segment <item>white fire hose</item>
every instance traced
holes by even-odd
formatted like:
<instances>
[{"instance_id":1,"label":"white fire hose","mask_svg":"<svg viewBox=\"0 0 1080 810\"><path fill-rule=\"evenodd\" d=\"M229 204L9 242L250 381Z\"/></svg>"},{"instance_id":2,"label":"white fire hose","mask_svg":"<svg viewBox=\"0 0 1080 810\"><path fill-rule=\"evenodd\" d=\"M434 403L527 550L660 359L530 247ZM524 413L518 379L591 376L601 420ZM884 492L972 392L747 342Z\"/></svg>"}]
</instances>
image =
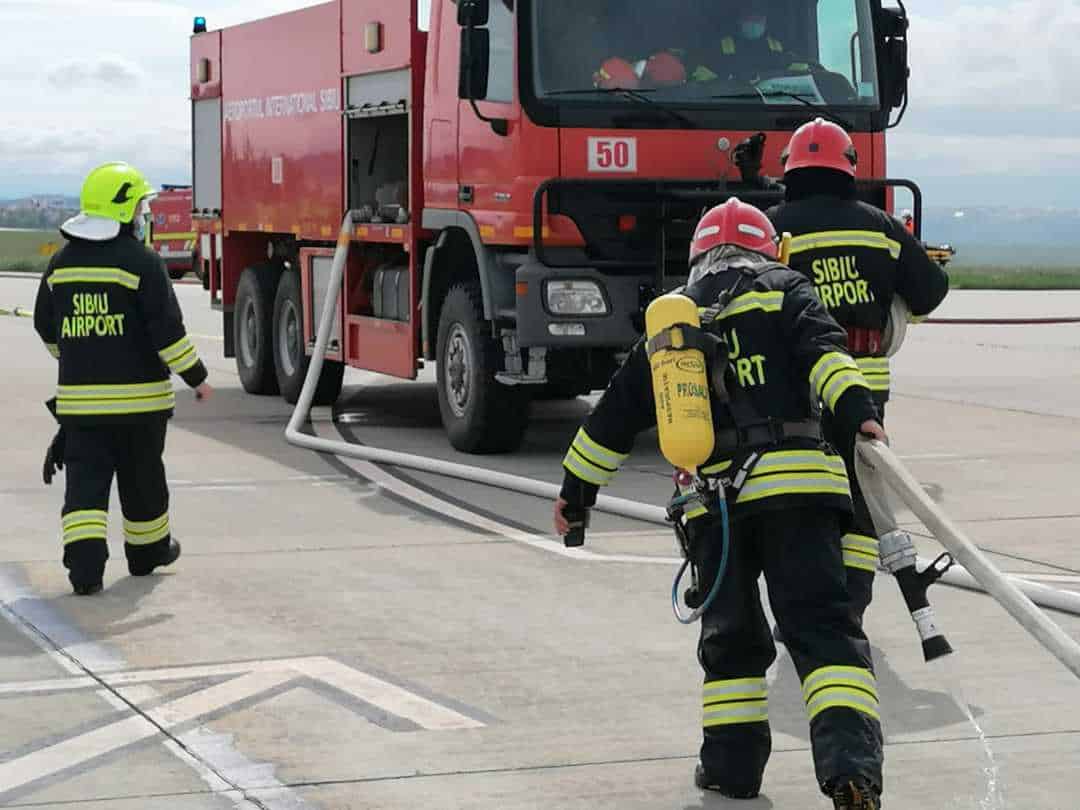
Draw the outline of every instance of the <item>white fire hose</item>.
<instances>
[{"instance_id":1,"label":"white fire hose","mask_svg":"<svg viewBox=\"0 0 1080 810\"><path fill-rule=\"evenodd\" d=\"M313 450L457 478L552 500L558 496L561 487L546 482L433 458L319 438L302 433L300 429L307 418L320 373L339 297L350 242L354 227L353 212L348 211L343 221L332 265L325 302L308 371L298 400L284 435L289 443ZM666 525L665 509L618 498L600 496L595 507L599 510L643 521Z\"/></svg>"},{"instance_id":2,"label":"white fire hose","mask_svg":"<svg viewBox=\"0 0 1080 810\"><path fill-rule=\"evenodd\" d=\"M879 533L897 528L880 522L889 511L884 503L882 482L887 483L965 570L946 572L941 581L986 591L1012 615L1015 620L1080 679L1080 645L1037 607L1033 599L1045 605L1080 615L1080 594L1062 591L1004 575L984 555L943 513L901 463L889 447L881 442L859 437L856 449L856 467L859 480Z\"/></svg>"},{"instance_id":3,"label":"white fire hose","mask_svg":"<svg viewBox=\"0 0 1080 810\"><path fill-rule=\"evenodd\" d=\"M954 567L941 578L942 582L990 594L1075 674L1080 678L1080 646L1038 609L1032 602L1080 616L1080 595L1010 577L1000 572L946 519L887 447L878 442L860 442L859 453L882 473L906 503L967 570ZM342 222L310 365L301 392L284 434L288 443L312 450L451 477L552 500L559 496L559 485L434 458L310 436L300 431L308 416L322 366L337 306L354 225L353 212L348 211ZM664 508L609 496L598 496L595 510L668 527Z\"/></svg>"}]
</instances>

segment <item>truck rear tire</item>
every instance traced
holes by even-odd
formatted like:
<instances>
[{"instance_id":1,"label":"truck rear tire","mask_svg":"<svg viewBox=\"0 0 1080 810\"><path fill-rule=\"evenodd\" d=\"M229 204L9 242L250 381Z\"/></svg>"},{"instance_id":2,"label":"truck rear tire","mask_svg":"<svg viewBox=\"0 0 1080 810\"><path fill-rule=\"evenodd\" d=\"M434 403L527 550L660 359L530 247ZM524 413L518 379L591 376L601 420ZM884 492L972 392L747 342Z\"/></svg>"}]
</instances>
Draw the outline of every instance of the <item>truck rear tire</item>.
<instances>
[{"instance_id":1,"label":"truck rear tire","mask_svg":"<svg viewBox=\"0 0 1080 810\"><path fill-rule=\"evenodd\" d=\"M210 278L209 269L197 252L193 254L193 268L202 285L203 289L208 291L210 288Z\"/></svg>"},{"instance_id":2,"label":"truck rear tire","mask_svg":"<svg viewBox=\"0 0 1080 810\"><path fill-rule=\"evenodd\" d=\"M505 386L495 379L502 353L501 346L491 337L489 324L484 321L481 290L478 281L453 286L444 300L440 314L437 341L437 366L438 398L442 421L451 445L459 451L475 454L513 452L519 448L528 424L530 394L525 386Z\"/></svg>"},{"instance_id":3,"label":"truck rear tire","mask_svg":"<svg viewBox=\"0 0 1080 810\"><path fill-rule=\"evenodd\" d=\"M183 278L187 271L186 269L182 268L169 268L168 273L169 277L173 280L178 280Z\"/></svg>"},{"instance_id":4,"label":"truck rear tire","mask_svg":"<svg viewBox=\"0 0 1080 810\"><path fill-rule=\"evenodd\" d=\"M304 340L302 295L299 274L290 271L283 274L278 285L273 308L273 359L276 378L281 395L287 403L294 404L298 401L310 364L311 357L305 351ZM340 362L324 358L312 403L321 406L332 405L341 393L345 366Z\"/></svg>"},{"instance_id":5,"label":"truck rear tire","mask_svg":"<svg viewBox=\"0 0 1080 810\"><path fill-rule=\"evenodd\" d=\"M238 373L244 390L248 393L260 395L274 395L279 393L273 358L273 311L276 290L281 273L279 268L269 265L261 265L247 268L242 272L237 288L234 313L235 335L235 354Z\"/></svg>"}]
</instances>

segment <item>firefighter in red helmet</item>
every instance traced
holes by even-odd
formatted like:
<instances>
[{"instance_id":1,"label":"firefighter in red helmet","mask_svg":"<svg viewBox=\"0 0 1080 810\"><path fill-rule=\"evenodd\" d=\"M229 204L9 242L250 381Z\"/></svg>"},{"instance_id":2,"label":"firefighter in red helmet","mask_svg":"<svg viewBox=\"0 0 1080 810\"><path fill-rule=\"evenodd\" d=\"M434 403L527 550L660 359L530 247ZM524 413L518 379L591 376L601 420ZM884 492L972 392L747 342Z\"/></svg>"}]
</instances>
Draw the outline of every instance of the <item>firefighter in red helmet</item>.
<instances>
[{"instance_id":1,"label":"firefighter in red helmet","mask_svg":"<svg viewBox=\"0 0 1080 810\"><path fill-rule=\"evenodd\" d=\"M853 508L843 460L821 438L819 402L823 403L850 443L859 432L885 440L868 386L845 348L845 337L804 278L778 262L776 231L761 211L734 198L704 214L690 246L690 275L682 293L697 303L701 314L700 344L706 352L714 436L714 453L699 469L679 472L694 481L697 506L680 513L680 526L704 579L698 591L712 594L702 603L698 658L704 671L703 738L694 784L732 798L752 798L758 794L771 748L766 673L777 653L761 605L757 581L764 572L772 608L785 634L803 685L818 785L840 810L877 810L882 784L882 731L869 640L854 620L845 583L840 536ZM554 513L555 530L576 545L600 487L609 484L630 454L637 434L657 424L650 356L662 334L637 343L576 435L564 459L564 480Z\"/></svg>"},{"instance_id":2,"label":"firefighter in red helmet","mask_svg":"<svg viewBox=\"0 0 1080 810\"><path fill-rule=\"evenodd\" d=\"M793 235L789 265L812 282L823 305L847 333L847 347L871 388L882 419L890 388L890 356L896 347L884 346L883 339L896 296L900 298L914 316L925 316L935 309L947 294L949 282L946 272L929 258L925 250L903 223L884 211L856 199L855 179L858 155L850 137L839 125L819 118L798 129L782 153L786 201L767 212L775 227ZM872 597L872 586L878 562L878 540L854 472L853 447L826 414L826 438L843 451L853 489L856 521L844 538L844 557L857 620L860 624Z\"/></svg>"}]
</instances>

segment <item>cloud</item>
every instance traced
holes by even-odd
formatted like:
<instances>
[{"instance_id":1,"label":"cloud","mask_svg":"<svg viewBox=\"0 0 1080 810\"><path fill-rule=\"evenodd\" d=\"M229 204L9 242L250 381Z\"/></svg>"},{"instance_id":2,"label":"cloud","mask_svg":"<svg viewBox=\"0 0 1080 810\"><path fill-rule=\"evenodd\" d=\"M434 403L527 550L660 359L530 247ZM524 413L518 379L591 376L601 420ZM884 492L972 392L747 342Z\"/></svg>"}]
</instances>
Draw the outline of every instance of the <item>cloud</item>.
<instances>
[{"instance_id":1,"label":"cloud","mask_svg":"<svg viewBox=\"0 0 1080 810\"><path fill-rule=\"evenodd\" d=\"M1080 174L1080 139L1070 135L1018 138L1002 137L993 133L977 136L967 135L943 136L938 134L896 133L891 136L890 147L894 155L902 155L905 161L917 161L928 166L937 166L953 176L974 175L1036 175L1045 172L1059 174Z\"/></svg>"},{"instance_id":2,"label":"cloud","mask_svg":"<svg viewBox=\"0 0 1080 810\"><path fill-rule=\"evenodd\" d=\"M109 160L124 160L130 162L146 174L152 183L184 182L190 174L190 137L187 131L179 127L154 127L153 131L136 129L121 133L112 128L84 127L43 128L19 126L0 127L0 177L34 176L36 182L51 180L53 190L70 192L78 187L82 179L93 167ZM20 192L34 192L32 188L20 188Z\"/></svg>"},{"instance_id":3,"label":"cloud","mask_svg":"<svg viewBox=\"0 0 1080 810\"><path fill-rule=\"evenodd\" d=\"M1080 109L1080 95L1074 86L1080 70L1080 0L1008 0L1002 4L962 3L929 15L913 12L910 34L912 77L912 98L926 105L957 104L1005 110L1040 105L1076 110Z\"/></svg>"},{"instance_id":4,"label":"cloud","mask_svg":"<svg viewBox=\"0 0 1080 810\"><path fill-rule=\"evenodd\" d=\"M190 176L190 103L188 99L188 53L193 15L204 14L213 29L313 5L319 0L112 0L97 4L79 0L0 0L0 29L13 33L0 51L0 105L11 114L0 121L0 197L12 189L47 192L76 190L85 171L104 160L128 158L153 174L153 180L182 182ZM888 133L890 174L911 175L942 204L970 195L968 190L1007 186L1025 201L1040 201L1050 186L1063 197L1080 178L1080 157L1072 141L1080 127L1080 15L1080 0L926 0L907 4L912 14L911 43L912 82L910 108L902 126ZM63 54L54 64L41 69L41 54Z\"/></svg>"},{"instance_id":5,"label":"cloud","mask_svg":"<svg viewBox=\"0 0 1080 810\"><path fill-rule=\"evenodd\" d=\"M52 68L46 73L46 81L55 88L62 90L71 90L94 86L119 89L134 89L144 82L145 73L138 65L121 57L109 55L91 59L76 59L67 61Z\"/></svg>"}]
</instances>

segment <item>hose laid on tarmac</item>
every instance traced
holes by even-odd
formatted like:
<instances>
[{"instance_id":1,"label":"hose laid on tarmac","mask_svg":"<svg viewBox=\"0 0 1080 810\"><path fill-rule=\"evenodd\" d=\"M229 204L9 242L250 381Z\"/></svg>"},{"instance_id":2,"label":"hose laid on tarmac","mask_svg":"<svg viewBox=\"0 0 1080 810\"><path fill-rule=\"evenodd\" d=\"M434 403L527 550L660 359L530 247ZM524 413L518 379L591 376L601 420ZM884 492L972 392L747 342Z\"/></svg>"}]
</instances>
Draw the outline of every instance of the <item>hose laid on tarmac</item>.
<instances>
[{"instance_id":1,"label":"hose laid on tarmac","mask_svg":"<svg viewBox=\"0 0 1080 810\"><path fill-rule=\"evenodd\" d=\"M0 316L20 317L29 318L33 318L33 312L26 308L17 306L13 308L8 308L0 307Z\"/></svg>"},{"instance_id":2,"label":"hose laid on tarmac","mask_svg":"<svg viewBox=\"0 0 1080 810\"><path fill-rule=\"evenodd\" d=\"M561 491L558 485L528 478L428 457L311 436L300 431L307 419L321 370L341 289L345 266L354 226L353 212L348 210L342 222L312 356L302 390L285 431L286 441L293 445L316 451L456 478L555 501ZM943 543L942 533L956 548L956 557L962 563L971 562L971 572L954 565L939 582L988 593L1025 620L1020 623L1041 641L1044 637L1061 648L1067 641L1076 646L1030 602L1080 616L1080 595L1005 575L992 566L937 510L902 466L896 460L897 471L885 466L903 485L899 488L912 509L933 518L927 525ZM594 508L599 511L668 527L664 508L609 496L599 496ZM1079 651L1075 668L1069 667L1080 677L1080 655ZM940 531L946 525L954 534ZM920 565L929 565L928 561L920 559Z\"/></svg>"},{"instance_id":3,"label":"hose laid on tarmac","mask_svg":"<svg viewBox=\"0 0 1080 810\"><path fill-rule=\"evenodd\" d=\"M1080 317L1033 317L1031 318L927 318L919 321L919 323L942 325L1011 325L1020 326L1043 325L1057 325L1080 324Z\"/></svg>"},{"instance_id":4,"label":"hose laid on tarmac","mask_svg":"<svg viewBox=\"0 0 1080 810\"><path fill-rule=\"evenodd\" d=\"M298 400L285 432L285 438L291 444L313 450L442 475L553 500L559 495L560 487L546 482L427 457L378 448L352 445L346 442L323 439L304 434L299 430L307 418L319 377L340 292L350 242L354 227L353 212L349 210L343 220L332 265L324 306L308 371ZM622 499L602 496L597 499L596 509L644 521L666 524L664 509Z\"/></svg>"},{"instance_id":5,"label":"hose laid on tarmac","mask_svg":"<svg viewBox=\"0 0 1080 810\"><path fill-rule=\"evenodd\" d=\"M1080 644L1057 625L1008 577L996 569L983 554L944 514L885 444L876 440L860 438L856 441L859 461L885 480L939 541L965 568L966 579L976 582L1004 607L1023 628L1034 637L1075 675L1080 679ZM1072 594L1078 603L1080 594Z\"/></svg>"}]
</instances>

